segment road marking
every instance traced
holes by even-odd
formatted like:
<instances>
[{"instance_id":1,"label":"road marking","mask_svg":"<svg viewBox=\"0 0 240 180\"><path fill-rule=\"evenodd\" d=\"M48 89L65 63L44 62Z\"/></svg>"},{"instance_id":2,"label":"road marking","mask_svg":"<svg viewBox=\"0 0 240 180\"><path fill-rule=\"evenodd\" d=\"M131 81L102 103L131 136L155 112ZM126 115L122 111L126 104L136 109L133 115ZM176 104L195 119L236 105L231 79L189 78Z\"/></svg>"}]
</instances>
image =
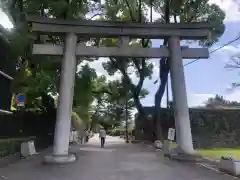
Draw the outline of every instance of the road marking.
<instances>
[{"instance_id":1,"label":"road marking","mask_svg":"<svg viewBox=\"0 0 240 180\"><path fill-rule=\"evenodd\" d=\"M87 147L84 147L80 148L80 150L85 151L92 151L105 152L110 152L117 151L115 149L111 149L97 148Z\"/></svg>"},{"instance_id":2,"label":"road marking","mask_svg":"<svg viewBox=\"0 0 240 180\"><path fill-rule=\"evenodd\" d=\"M206 164L199 163L195 163L197 164L211 170L218 172L221 172L219 170L210 166Z\"/></svg>"},{"instance_id":3,"label":"road marking","mask_svg":"<svg viewBox=\"0 0 240 180\"><path fill-rule=\"evenodd\" d=\"M238 179L238 177L232 175L222 172L217 169L210 166L210 165L199 163L195 163L197 164L211 170L219 173L225 173L222 175L228 176L232 178L234 178Z\"/></svg>"}]
</instances>

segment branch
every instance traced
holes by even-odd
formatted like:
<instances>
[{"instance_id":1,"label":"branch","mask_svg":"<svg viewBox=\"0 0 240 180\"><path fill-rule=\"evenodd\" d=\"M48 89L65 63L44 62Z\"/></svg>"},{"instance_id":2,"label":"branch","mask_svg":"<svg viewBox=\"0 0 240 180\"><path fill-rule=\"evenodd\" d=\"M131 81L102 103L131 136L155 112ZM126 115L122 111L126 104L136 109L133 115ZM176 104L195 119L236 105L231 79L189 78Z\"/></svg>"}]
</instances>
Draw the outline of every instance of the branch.
<instances>
[{"instance_id":1,"label":"branch","mask_svg":"<svg viewBox=\"0 0 240 180\"><path fill-rule=\"evenodd\" d=\"M170 7L169 0L165 0L165 6L166 4L165 11L164 15L165 17L165 23L170 23Z\"/></svg>"},{"instance_id":2,"label":"branch","mask_svg":"<svg viewBox=\"0 0 240 180\"><path fill-rule=\"evenodd\" d=\"M95 14L90 18L87 20L92 20L94 17L103 15L103 13L99 13Z\"/></svg>"},{"instance_id":3,"label":"branch","mask_svg":"<svg viewBox=\"0 0 240 180\"><path fill-rule=\"evenodd\" d=\"M141 68L142 67L140 67L137 59L133 58L133 62L137 69L140 74Z\"/></svg>"},{"instance_id":4,"label":"branch","mask_svg":"<svg viewBox=\"0 0 240 180\"><path fill-rule=\"evenodd\" d=\"M153 16L153 0L150 0L150 22L152 22Z\"/></svg>"},{"instance_id":5,"label":"branch","mask_svg":"<svg viewBox=\"0 0 240 180\"><path fill-rule=\"evenodd\" d=\"M9 5L10 9L10 11L14 9L17 3L17 0L12 0L12 2L11 0L9 4L11 5Z\"/></svg>"},{"instance_id":6,"label":"branch","mask_svg":"<svg viewBox=\"0 0 240 180\"><path fill-rule=\"evenodd\" d=\"M127 73L125 69L123 69L125 68L117 64L115 60L114 61L112 57L110 57L109 60L110 60L113 65L114 63L115 68L120 70L124 76L125 73L127 76Z\"/></svg>"},{"instance_id":7,"label":"branch","mask_svg":"<svg viewBox=\"0 0 240 180\"><path fill-rule=\"evenodd\" d=\"M95 94L106 94L104 93L111 95L113 94L107 90L102 90L96 91L92 90L92 93Z\"/></svg>"},{"instance_id":8,"label":"branch","mask_svg":"<svg viewBox=\"0 0 240 180\"><path fill-rule=\"evenodd\" d=\"M142 72L140 75L140 78L138 83L135 88L136 88L136 94L139 95L142 87L143 85L144 79L144 75Z\"/></svg>"},{"instance_id":9,"label":"branch","mask_svg":"<svg viewBox=\"0 0 240 180\"><path fill-rule=\"evenodd\" d=\"M138 22L141 23L142 21L142 13L141 15L142 11L141 12L142 4L142 0L139 0L139 4L138 11L139 15Z\"/></svg>"},{"instance_id":10,"label":"branch","mask_svg":"<svg viewBox=\"0 0 240 180\"><path fill-rule=\"evenodd\" d=\"M145 63L146 65L145 60L145 58L143 58L141 59L141 63L142 69L139 65L139 64L135 58L133 61L139 73L139 81L137 85L136 86L136 94L138 94L139 96L142 87L143 85L144 79L144 75Z\"/></svg>"},{"instance_id":11,"label":"branch","mask_svg":"<svg viewBox=\"0 0 240 180\"><path fill-rule=\"evenodd\" d=\"M201 2L201 1L196 0L194 3L194 1L190 2L195 4L190 5L192 4L189 5L188 13L190 10L192 6L192 9L196 10L193 12L196 12L192 15L191 16L187 21L187 22L191 22L194 18L197 13L197 11Z\"/></svg>"},{"instance_id":12,"label":"branch","mask_svg":"<svg viewBox=\"0 0 240 180\"><path fill-rule=\"evenodd\" d=\"M177 17L175 13L174 16L174 23L177 23Z\"/></svg>"},{"instance_id":13,"label":"branch","mask_svg":"<svg viewBox=\"0 0 240 180\"><path fill-rule=\"evenodd\" d=\"M130 18L131 16L132 21L136 21L134 17L133 18L133 14L129 3L128 4L128 0L125 0L127 6L129 10Z\"/></svg>"},{"instance_id":14,"label":"branch","mask_svg":"<svg viewBox=\"0 0 240 180\"><path fill-rule=\"evenodd\" d=\"M23 0L20 0L18 1L19 7L20 12L23 12Z\"/></svg>"}]
</instances>

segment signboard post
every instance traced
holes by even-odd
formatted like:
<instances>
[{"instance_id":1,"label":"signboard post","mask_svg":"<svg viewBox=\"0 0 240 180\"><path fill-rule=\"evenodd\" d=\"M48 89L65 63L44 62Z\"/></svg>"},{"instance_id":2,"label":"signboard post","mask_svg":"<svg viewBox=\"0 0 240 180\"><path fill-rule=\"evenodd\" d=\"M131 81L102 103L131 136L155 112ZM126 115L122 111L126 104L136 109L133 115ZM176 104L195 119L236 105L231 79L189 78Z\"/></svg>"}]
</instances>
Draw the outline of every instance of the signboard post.
<instances>
[{"instance_id":1,"label":"signboard post","mask_svg":"<svg viewBox=\"0 0 240 180\"><path fill-rule=\"evenodd\" d=\"M169 128L168 133L168 140L173 141L174 141L175 137L175 129L171 128Z\"/></svg>"},{"instance_id":2,"label":"signboard post","mask_svg":"<svg viewBox=\"0 0 240 180\"><path fill-rule=\"evenodd\" d=\"M25 105L25 99L24 94L20 93L16 95L16 99L17 107L24 107Z\"/></svg>"}]
</instances>

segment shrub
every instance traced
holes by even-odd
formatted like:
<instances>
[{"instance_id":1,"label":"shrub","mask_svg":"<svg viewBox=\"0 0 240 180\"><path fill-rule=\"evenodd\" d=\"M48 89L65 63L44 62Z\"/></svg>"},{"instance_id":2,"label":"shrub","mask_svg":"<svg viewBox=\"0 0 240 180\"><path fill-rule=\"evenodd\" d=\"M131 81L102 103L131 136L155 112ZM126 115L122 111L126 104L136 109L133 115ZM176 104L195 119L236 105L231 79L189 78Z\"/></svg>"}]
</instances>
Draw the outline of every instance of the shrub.
<instances>
[{"instance_id":1,"label":"shrub","mask_svg":"<svg viewBox=\"0 0 240 180\"><path fill-rule=\"evenodd\" d=\"M72 127L77 130L82 130L86 128L86 126L84 122L79 116L76 112L73 111L72 114Z\"/></svg>"},{"instance_id":2,"label":"shrub","mask_svg":"<svg viewBox=\"0 0 240 180\"><path fill-rule=\"evenodd\" d=\"M23 142L27 140L26 138L24 139L20 138L22 139L1 139L0 142L0 157L4 157L15 153L18 152L20 152L21 144Z\"/></svg>"}]
</instances>

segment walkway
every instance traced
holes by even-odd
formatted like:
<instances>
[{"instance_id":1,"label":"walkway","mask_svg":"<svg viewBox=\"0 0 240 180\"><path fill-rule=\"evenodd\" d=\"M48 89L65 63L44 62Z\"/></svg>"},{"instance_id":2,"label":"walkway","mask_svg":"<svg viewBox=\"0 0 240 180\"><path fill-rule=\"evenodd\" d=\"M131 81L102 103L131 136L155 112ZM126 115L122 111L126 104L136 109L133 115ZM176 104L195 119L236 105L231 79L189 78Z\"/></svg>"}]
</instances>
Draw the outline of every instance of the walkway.
<instances>
[{"instance_id":1,"label":"walkway","mask_svg":"<svg viewBox=\"0 0 240 180\"><path fill-rule=\"evenodd\" d=\"M13 164L0 169L0 179L7 180L187 180L235 180L235 178L217 173L206 169L198 165L186 163L182 163L171 161L166 158L164 158L161 152L156 152L151 148L147 146L138 144L138 145L127 144L121 139L113 137L108 137L106 147L103 149L99 148L99 138L96 136L90 140L89 144L81 147L77 146L72 147L71 151L77 152L78 161L72 164L64 165L42 165L40 155L22 161L16 164Z\"/></svg>"}]
</instances>

